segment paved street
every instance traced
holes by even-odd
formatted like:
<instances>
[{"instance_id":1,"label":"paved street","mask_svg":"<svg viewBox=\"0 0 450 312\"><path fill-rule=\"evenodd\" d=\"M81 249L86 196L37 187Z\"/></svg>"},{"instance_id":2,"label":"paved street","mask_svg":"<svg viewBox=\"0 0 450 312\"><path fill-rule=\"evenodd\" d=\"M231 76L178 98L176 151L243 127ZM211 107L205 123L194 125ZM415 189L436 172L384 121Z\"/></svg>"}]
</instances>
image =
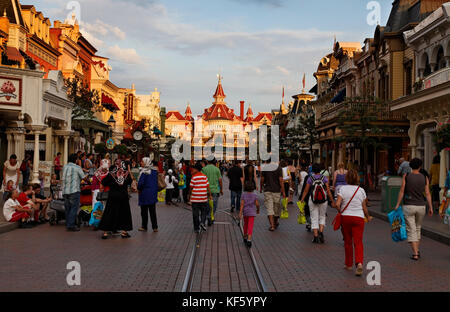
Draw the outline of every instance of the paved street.
<instances>
[{"instance_id":1,"label":"paved street","mask_svg":"<svg viewBox=\"0 0 450 312\"><path fill-rule=\"evenodd\" d=\"M135 194L132 199L135 230L131 232L132 238L126 241L118 236L105 241L100 239L101 232L93 232L89 227L83 227L80 233L67 233L62 223L58 226L43 225L27 230L19 229L0 235L1 252L0 257L0 291L181 291L195 239L192 229L192 217L189 208L182 204L178 207L159 204L157 209L160 231L156 233L143 233L136 231L140 224L140 214ZM308 291L450 291L450 250L448 246L424 237L422 243L422 259L417 263L409 259L411 252L407 243L395 243L391 241L389 224L376 218L367 227L365 233L365 261L378 261L381 265L381 286L368 286L365 278L356 278L353 273L344 270L344 249L340 232L333 232L329 225L325 233L326 245L315 245L311 244L311 234L306 232L304 226L296 224L297 207L289 206L290 218L282 221L279 231L270 233L264 207L255 222L254 245L253 249L255 257L269 291L285 292ZM242 242L239 229L230 216L221 212L217 216L217 222L202 238L193 279L192 291L228 292L257 291L256 282L249 255ZM66 266L69 261L78 261L81 265L81 286L69 287L66 282ZM228 191L221 199L219 210L227 209L230 201ZM330 207L328 215L329 224L335 214Z\"/></svg>"}]
</instances>

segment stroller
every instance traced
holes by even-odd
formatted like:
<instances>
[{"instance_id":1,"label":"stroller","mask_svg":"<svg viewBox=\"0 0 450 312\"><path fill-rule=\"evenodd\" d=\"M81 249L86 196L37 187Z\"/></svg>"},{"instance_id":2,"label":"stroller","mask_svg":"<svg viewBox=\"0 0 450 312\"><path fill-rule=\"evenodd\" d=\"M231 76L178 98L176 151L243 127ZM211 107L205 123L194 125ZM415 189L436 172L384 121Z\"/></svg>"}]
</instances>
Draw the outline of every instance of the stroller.
<instances>
[{"instance_id":1,"label":"stroller","mask_svg":"<svg viewBox=\"0 0 450 312\"><path fill-rule=\"evenodd\" d=\"M58 224L60 220L65 220L65 210L64 199L62 198L62 194L61 187L58 185L52 185L50 188L51 195L53 200L50 203L49 209L50 219L49 224L52 226Z\"/></svg>"}]
</instances>

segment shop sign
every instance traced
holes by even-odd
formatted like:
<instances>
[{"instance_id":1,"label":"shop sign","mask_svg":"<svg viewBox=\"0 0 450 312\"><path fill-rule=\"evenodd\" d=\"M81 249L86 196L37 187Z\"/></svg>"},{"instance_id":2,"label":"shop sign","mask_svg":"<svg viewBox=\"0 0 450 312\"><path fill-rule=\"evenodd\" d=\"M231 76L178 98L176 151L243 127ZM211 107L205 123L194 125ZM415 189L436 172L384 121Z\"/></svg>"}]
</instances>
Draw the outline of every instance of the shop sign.
<instances>
[{"instance_id":1,"label":"shop sign","mask_svg":"<svg viewBox=\"0 0 450 312\"><path fill-rule=\"evenodd\" d=\"M109 138L106 142L106 146L108 150L113 150L115 146L115 142L113 138Z\"/></svg>"},{"instance_id":2,"label":"shop sign","mask_svg":"<svg viewBox=\"0 0 450 312\"><path fill-rule=\"evenodd\" d=\"M22 102L22 81L21 79L6 77L0 77L0 104L5 105L10 105L21 106Z\"/></svg>"},{"instance_id":3,"label":"shop sign","mask_svg":"<svg viewBox=\"0 0 450 312\"><path fill-rule=\"evenodd\" d=\"M49 114L47 114L51 117L53 117L61 120L65 120L64 112L64 108L60 107L60 106L53 104L49 104Z\"/></svg>"}]
</instances>

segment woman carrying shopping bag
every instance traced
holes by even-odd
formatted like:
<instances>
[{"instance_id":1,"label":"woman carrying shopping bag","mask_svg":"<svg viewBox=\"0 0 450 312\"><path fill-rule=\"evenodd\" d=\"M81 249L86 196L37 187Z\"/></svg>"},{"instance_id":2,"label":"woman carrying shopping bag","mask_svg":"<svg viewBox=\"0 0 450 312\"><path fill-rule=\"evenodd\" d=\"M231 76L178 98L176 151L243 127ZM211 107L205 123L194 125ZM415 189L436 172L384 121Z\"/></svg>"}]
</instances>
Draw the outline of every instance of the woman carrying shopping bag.
<instances>
[{"instance_id":1,"label":"woman carrying shopping bag","mask_svg":"<svg viewBox=\"0 0 450 312\"><path fill-rule=\"evenodd\" d=\"M422 160L416 158L410 161L410 165L412 172L403 176L403 182L400 191L397 204L394 210L398 210L403 200L403 209L406 225L407 236L413 252L411 259L416 261L420 259L420 249L419 251L421 236L421 226L426 213L426 207L427 201L430 208L429 211L429 215L433 216L432 202L428 178L423 175L420 171L422 164Z\"/></svg>"}]
</instances>

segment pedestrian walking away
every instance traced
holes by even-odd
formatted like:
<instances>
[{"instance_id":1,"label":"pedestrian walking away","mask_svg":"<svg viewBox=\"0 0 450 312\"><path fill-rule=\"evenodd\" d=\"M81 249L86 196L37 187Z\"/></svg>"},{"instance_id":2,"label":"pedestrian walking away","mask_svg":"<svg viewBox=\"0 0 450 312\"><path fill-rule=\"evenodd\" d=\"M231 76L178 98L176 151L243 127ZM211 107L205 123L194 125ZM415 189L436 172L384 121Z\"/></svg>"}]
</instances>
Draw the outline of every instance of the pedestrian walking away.
<instances>
[{"instance_id":1,"label":"pedestrian walking away","mask_svg":"<svg viewBox=\"0 0 450 312\"><path fill-rule=\"evenodd\" d=\"M269 231L275 231L279 226L279 220L281 212L281 194L285 199L288 195L283 186L283 179L282 168L278 164L274 163L267 162L262 168L262 175L260 183L261 185L260 189L264 194L264 204L267 210L267 214L268 218L270 224Z\"/></svg>"},{"instance_id":2,"label":"pedestrian walking away","mask_svg":"<svg viewBox=\"0 0 450 312\"><path fill-rule=\"evenodd\" d=\"M239 161L234 161L233 164L232 168L229 169L227 173L229 180L229 188L231 195L231 212L234 212L234 209L238 209L240 206L242 191L243 183L243 171L239 164Z\"/></svg>"},{"instance_id":3,"label":"pedestrian walking away","mask_svg":"<svg viewBox=\"0 0 450 312\"><path fill-rule=\"evenodd\" d=\"M338 165L338 170L334 171L333 177L332 192L333 190L335 195L335 199L337 198L337 194L338 194L341 187L347 184L346 181L346 176L348 172L345 168L344 162L340 162Z\"/></svg>"},{"instance_id":4,"label":"pedestrian walking away","mask_svg":"<svg viewBox=\"0 0 450 312\"><path fill-rule=\"evenodd\" d=\"M330 190L328 179L324 176L320 174L321 170L321 164L314 164L312 169L313 173L308 179L301 201L304 202L305 199L309 191L311 190L309 205L311 217L311 227L314 233L313 243L324 243L324 230L326 223L326 213L329 199L331 199L332 205L334 208L335 202Z\"/></svg>"},{"instance_id":5,"label":"pedestrian walking away","mask_svg":"<svg viewBox=\"0 0 450 312\"><path fill-rule=\"evenodd\" d=\"M245 244L250 248L252 245L253 232L254 220L256 215L260 213L260 204L254 191L255 190L254 185L251 181L246 181L244 189L244 193L241 198L241 203L239 216L241 220L244 219L244 224L243 229L244 235L243 239Z\"/></svg>"},{"instance_id":6,"label":"pedestrian walking away","mask_svg":"<svg viewBox=\"0 0 450 312\"><path fill-rule=\"evenodd\" d=\"M112 167L110 168L109 173L102 181L102 186L111 188L110 189L108 197L101 221L99 225L100 230L104 231L102 238L104 239L108 238L108 232L115 232L121 230L121 238L128 238L131 236L127 233L132 230L132 217L130 207L128 189L132 182L131 174L129 173L128 168L124 161L118 159Z\"/></svg>"},{"instance_id":7,"label":"pedestrian walking away","mask_svg":"<svg viewBox=\"0 0 450 312\"><path fill-rule=\"evenodd\" d=\"M201 229L206 232L206 221L208 209L208 199L212 200L211 190L210 189L208 179L202 172L203 167L198 161L192 169L192 175L188 197L189 202L191 202L192 208L194 231L199 234Z\"/></svg>"},{"instance_id":8,"label":"pedestrian walking away","mask_svg":"<svg viewBox=\"0 0 450 312\"><path fill-rule=\"evenodd\" d=\"M398 210L403 200L403 212L405 217L406 229L408 238L407 239L411 246L413 253L411 259L416 261L420 259L420 251L421 229L423 220L426 214L426 204L428 203L429 207L432 207L432 201L429 186L429 181L427 177L423 175L420 171L422 164L422 160L415 158L409 164L412 172L404 175L402 185L399 194L397 204L394 210ZM433 216L433 209L429 209L429 215Z\"/></svg>"},{"instance_id":9,"label":"pedestrian walking away","mask_svg":"<svg viewBox=\"0 0 450 312\"><path fill-rule=\"evenodd\" d=\"M213 214L215 215L216 211L217 211L219 199L222 194L223 196L223 187L222 178L220 169L216 166L217 162L215 159L206 163L209 163L202 169L202 173L205 174L208 179L210 190L212 195L213 205ZM214 222L211 217L210 205L208 205L207 217L208 221L208 226L212 226Z\"/></svg>"},{"instance_id":10,"label":"pedestrian walking away","mask_svg":"<svg viewBox=\"0 0 450 312\"><path fill-rule=\"evenodd\" d=\"M150 212L150 218L152 225L153 232L158 232L158 227L156 211L156 204L158 201L157 197L158 189L158 169L152 166L152 159L148 157L144 157L141 162L141 169L140 174L138 180L139 204L141 209L142 225L139 231L147 232L148 228L148 215Z\"/></svg>"},{"instance_id":11,"label":"pedestrian walking away","mask_svg":"<svg viewBox=\"0 0 450 312\"><path fill-rule=\"evenodd\" d=\"M175 187L174 185L178 183L178 180L174 174L173 170L171 169L170 168L167 172L167 175L165 176L166 190L166 194L165 201L167 205L171 205L173 204L172 200Z\"/></svg>"},{"instance_id":12,"label":"pedestrian walking away","mask_svg":"<svg viewBox=\"0 0 450 312\"><path fill-rule=\"evenodd\" d=\"M73 154L68 157L68 163L63 168L63 175L62 179L63 187L63 194L65 209L66 225L67 231L75 231L75 232L80 230L76 225L76 221L78 210L80 207L80 202L81 182L85 177L86 175L82 168L76 164L78 158L76 154Z\"/></svg>"},{"instance_id":13,"label":"pedestrian walking away","mask_svg":"<svg viewBox=\"0 0 450 312\"><path fill-rule=\"evenodd\" d=\"M363 259L364 255L363 240L363 236L365 221L369 222L373 219L369 214L367 207L367 197L364 189L359 186L359 179L358 172L352 168L346 175L346 185L342 185L339 189L337 196L336 208L342 217L341 230L344 238L345 252L345 268L348 270L352 270L353 264L353 249L355 254L356 275L361 276L363 272Z\"/></svg>"}]
</instances>

